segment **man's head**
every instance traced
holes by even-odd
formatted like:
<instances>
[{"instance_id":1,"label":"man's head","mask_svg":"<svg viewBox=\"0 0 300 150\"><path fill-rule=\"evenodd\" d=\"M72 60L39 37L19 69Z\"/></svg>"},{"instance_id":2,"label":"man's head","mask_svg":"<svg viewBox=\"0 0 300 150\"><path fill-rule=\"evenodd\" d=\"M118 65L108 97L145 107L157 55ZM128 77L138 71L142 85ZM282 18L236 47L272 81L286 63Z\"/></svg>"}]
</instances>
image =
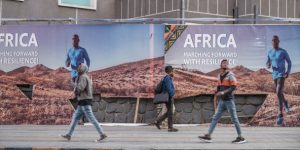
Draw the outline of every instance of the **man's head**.
<instances>
[{"instance_id":1,"label":"man's head","mask_svg":"<svg viewBox=\"0 0 300 150\"><path fill-rule=\"evenodd\" d=\"M87 72L88 68L85 64L80 64L77 69L78 74L81 75Z\"/></svg>"},{"instance_id":2,"label":"man's head","mask_svg":"<svg viewBox=\"0 0 300 150\"><path fill-rule=\"evenodd\" d=\"M229 69L229 64L227 59L223 59L221 62L221 69L225 70Z\"/></svg>"},{"instance_id":3,"label":"man's head","mask_svg":"<svg viewBox=\"0 0 300 150\"><path fill-rule=\"evenodd\" d=\"M80 40L78 35L76 34L74 34L72 38L72 44L74 48L75 46L75 48L79 46L79 42Z\"/></svg>"},{"instance_id":4,"label":"man's head","mask_svg":"<svg viewBox=\"0 0 300 150\"><path fill-rule=\"evenodd\" d=\"M165 72L169 75L173 77L173 67L171 66L166 66L165 68Z\"/></svg>"},{"instance_id":5,"label":"man's head","mask_svg":"<svg viewBox=\"0 0 300 150\"><path fill-rule=\"evenodd\" d=\"M279 45L280 41L278 36L276 35L274 35L272 39L272 42L273 48L278 49L279 47Z\"/></svg>"}]
</instances>

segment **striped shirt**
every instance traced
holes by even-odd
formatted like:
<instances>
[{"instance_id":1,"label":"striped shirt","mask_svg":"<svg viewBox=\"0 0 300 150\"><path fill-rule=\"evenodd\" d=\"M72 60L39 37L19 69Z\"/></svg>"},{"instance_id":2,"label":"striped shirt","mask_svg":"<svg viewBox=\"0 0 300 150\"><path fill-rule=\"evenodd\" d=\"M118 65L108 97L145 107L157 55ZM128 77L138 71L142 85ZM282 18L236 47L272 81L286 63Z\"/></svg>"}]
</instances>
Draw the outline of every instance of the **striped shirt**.
<instances>
[{"instance_id":1,"label":"striped shirt","mask_svg":"<svg viewBox=\"0 0 300 150\"><path fill-rule=\"evenodd\" d=\"M233 90L234 91L236 89L237 81L234 74L233 73L229 71L226 75L225 78L224 76L221 82L221 77L222 77L219 73L218 78L218 84L217 91L220 92L224 92L224 95L221 96L221 99L225 101L228 101L234 98Z\"/></svg>"}]
</instances>

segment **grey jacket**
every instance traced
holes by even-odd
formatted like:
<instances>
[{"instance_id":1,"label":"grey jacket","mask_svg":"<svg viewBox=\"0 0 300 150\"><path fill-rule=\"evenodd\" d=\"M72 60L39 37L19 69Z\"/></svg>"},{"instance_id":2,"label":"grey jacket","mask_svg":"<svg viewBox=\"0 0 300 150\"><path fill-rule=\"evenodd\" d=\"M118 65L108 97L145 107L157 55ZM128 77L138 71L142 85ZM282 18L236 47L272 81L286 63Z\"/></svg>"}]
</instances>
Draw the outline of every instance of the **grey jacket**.
<instances>
[{"instance_id":1,"label":"grey jacket","mask_svg":"<svg viewBox=\"0 0 300 150\"><path fill-rule=\"evenodd\" d=\"M84 74L78 76L78 79L75 85L75 94L77 95L77 99L80 100L89 99L93 99L92 83L90 79L86 73L82 73Z\"/></svg>"}]
</instances>

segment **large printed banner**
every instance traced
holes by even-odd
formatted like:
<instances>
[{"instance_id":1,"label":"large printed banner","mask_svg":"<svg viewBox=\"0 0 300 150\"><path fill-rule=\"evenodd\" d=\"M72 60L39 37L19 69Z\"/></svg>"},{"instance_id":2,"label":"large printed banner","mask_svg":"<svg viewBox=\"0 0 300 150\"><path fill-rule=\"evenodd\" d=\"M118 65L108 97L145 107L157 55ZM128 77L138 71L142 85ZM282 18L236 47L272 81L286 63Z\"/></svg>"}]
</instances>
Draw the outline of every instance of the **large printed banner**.
<instances>
[{"instance_id":1,"label":"large printed banner","mask_svg":"<svg viewBox=\"0 0 300 150\"><path fill-rule=\"evenodd\" d=\"M284 94L291 107L291 112L285 118L289 125L300 125L300 48L300 25L201 25L197 26L173 25L145 25L123 24L121 25L56 25L0 26L0 124L69 124L73 110L68 100L72 92L70 67L65 66L68 51L72 46L72 38L75 33L80 37L79 46L85 49L90 61L90 65L88 74L92 79L95 94L99 94L103 97L123 98L130 97L152 98L155 86L164 75L164 65L171 65L176 68L174 75L174 82L176 91L175 100L192 97L203 94L212 94L216 91L217 79L221 60L225 58L229 60L231 70L235 73L238 83L236 94L267 95L265 102L257 112L253 121L258 125L271 125L276 118L278 107L278 102L272 77L272 70L266 68L267 54L272 47L272 35L277 35L280 40L280 47L286 50L290 57L292 64L291 73L285 81ZM32 99L23 94L18 86L26 84L34 85ZM118 110L117 106L113 105L109 110ZM128 109L133 110L134 104L129 104ZM257 104L254 98L250 103ZM246 107L252 107L247 104L242 104Z\"/></svg>"},{"instance_id":2,"label":"large printed banner","mask_svg":"<svg viewBox=\"0 0 300 150\"><path fill-rule=\"evenodd\" d=\"M90 65L88 74L93 80L94 93L98 93L107 97L135 97L139 96L144 97L152 97L154 85L163 75L163 50L164 42L163 37L164 29L163 25L131 25L55 25L7 26L1 26L0 31L0 124L18 124L22 123L45 124L67 124L70 120L73 109L68 101L72 93L70 67L65 66L68 50L73 47L72 42L73 35L77 34L80 40L79 46L85 49L90 61ZM34 85L32 101L26 97L16 85L18 84L29 84Z\"/></svg>"},{"instance_id":3,"label":"large printed banner","mask_svg":"<svg viewBox=\"0 0 300 150\"><path fill-rule=\"evenodd\" d=\"M264 104L255 117L257 123L265 123L268 119L274 123L278 110L278 102L275 90L275 85L272 76L272 69L267 69L266 65L268 52L272 49L272 39L274 35L278 36L280 40L279 47L284 48L290 57L292 68L289 76L285 81L284 89L285 97L289 102L291 107L292 113L286 118L291 123L300 121L300 58L300 26L298 25L193 25L189 26L181 25L168 25L165 29L165 64L175 66L178 80L183 81L178 83L179 85L178 93L183 96L212 93L216 90L217 77L220 72L220 61L226 58L229 62L231 70L236 76L238 83L236 94L267 94L268 96ZM287 71L288 65L287 60L285 63ZM252 102L255 103L255 98Z\"/></svg>"}]
</instances>

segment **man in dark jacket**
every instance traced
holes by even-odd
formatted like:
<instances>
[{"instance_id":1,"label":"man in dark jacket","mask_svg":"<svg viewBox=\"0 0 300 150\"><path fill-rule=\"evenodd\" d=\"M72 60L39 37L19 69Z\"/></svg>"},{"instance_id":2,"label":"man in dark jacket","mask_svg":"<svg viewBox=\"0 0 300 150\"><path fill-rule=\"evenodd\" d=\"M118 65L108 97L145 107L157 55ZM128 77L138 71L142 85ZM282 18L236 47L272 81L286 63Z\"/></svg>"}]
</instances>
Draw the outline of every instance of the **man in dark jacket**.
<instances>
[{"instance_id":1,"label":"man in dark jacket","mask_svg":"<svg viewBox=\"0 0 300 150\"><path fill-rule=\"evenodd\" d=\"M156 120L154 123L154 125L159 129L162 122L163 121L167 118L168 118L168 132L176 132L179 130L175 128L173 128L173 105L174 101L173 98L175 94L175 90L173 82L173 79L172 79L174 75L172 66L167 66L165 67L165 71L167 74L163 79L162 90L163 92L167 92L169 95L169 100L166 104L167 110L168 111L156 119Z\"/></svg>"},{"instance_id":2,"label":"man in dark jacket","mask_svg":"<svg viewBox=\"0 0 300 150\"><path fill-rule=\"evenodd\" d=\"M227 110L231 117L231 119L235 126L238 136L232 143L236 143L241 144L246 142L246 141L242 136L240 125L237 115L236 108L234 100L234 96L233 92L236 88L236 84L237 82L235 77L233 73L229 71L228 65L228 61L225 59L221 61L221 74L217 77L219 78L216 95L218 97L219 101L218 106L216 112L213 117L209 128L208 133L203 136L199 136L198 138L202 141L210 143L212 142L211 136L216 126L224 111Z\"/></svg>"}]
</instances>

